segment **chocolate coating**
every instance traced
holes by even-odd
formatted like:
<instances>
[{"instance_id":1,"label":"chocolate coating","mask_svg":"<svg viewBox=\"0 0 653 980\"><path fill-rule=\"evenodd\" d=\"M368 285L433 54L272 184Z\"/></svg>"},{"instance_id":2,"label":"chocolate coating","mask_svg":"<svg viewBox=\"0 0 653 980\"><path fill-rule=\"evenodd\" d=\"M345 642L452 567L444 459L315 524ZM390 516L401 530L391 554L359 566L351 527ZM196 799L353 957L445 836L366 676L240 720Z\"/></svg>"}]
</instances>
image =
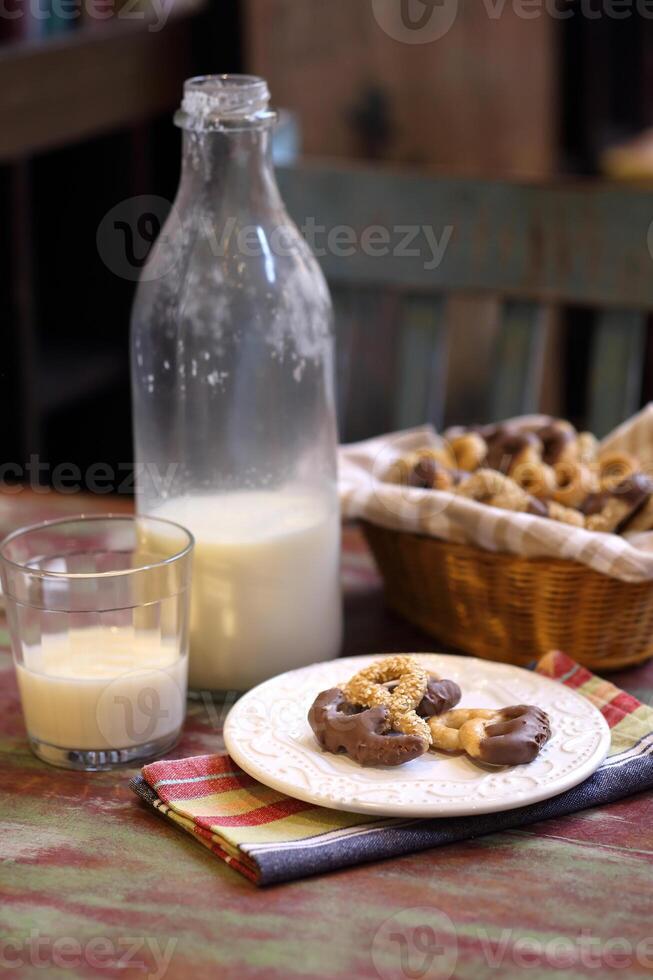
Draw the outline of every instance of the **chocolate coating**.
<instances>
[{"instance_id":1,"label":"chocolate coating","mask_svg":"<svg viewBox=\"0 0 653 980\"><path fill-rule=\"evenodd\" d=\"M429 678L426 694L416 709L418 716L425 718L437 716L455 707L461 699L461 689L453 680Z\"/></svg>"},{"instance_id":2,"label":"chocolate coating","mask_svg":"<svg viewBox=\"0 0 653 980\"><path fill-rule=\"evenodd\" d=\"M415 710L419 717L426 718L438 716L456 706L460 700L462 695L461 689L454 681L430 676L428 682L426 694ZM397 686L396 682L391 682L387 686L391 693Z\"/></svg>"},{"instance_id":3,"label":"chocolate coating","mask_svg":"<svg viewBox=\"0 0 653 980\"><path fill-rule=\"evenodd\" d=\"M481 740L479 752L481 761L493 765L517 765L529 763L535 759L542 747L550 737L551 733L548 715L540 708L530 705L517 705L502 709L502 719L487 726L485 730L485 737Z\"/></svg>"},{"instance_id":4,"label":"chocolate coating","mask_svg":"<svg viewBox=\"0 0 653 980\"><path fill-rule=\"evenodd\" d=\"M439 471L444 471L444 467L435 460L427 456L420 458L411 471L408 478L408 486L423 489L432 489L435 483L436 477Z\"/></svg>"},{"instance_id":5,"label":"chocolate coating","mask_svg":"<svg viewBox=\"0 0 653 980\"><path fill-rule=\"evenodd\" d=\"M542 444L542 459L544 463L553 466L558 462L563 451L568 444L577 438L573 431L558 425L554 422L536 430L536 434Z\"/></svg>"},{"instance_id":6,"label":"chocolate coating","mask_svg":"<svg viewBox=\"0 0 653 980\"><path fill-rule=\"evenodd\" d=\"M507 474L514 457L528 447L539 448L541 444L537 436L528 432L520 432L514 429L507 427L503 429L498 428L494 436L489 442L489 447L483 466Z\"/></svg>"},{"instance_id":7,"label":"chocolate coating","mask_svg":"<svg viewBox=\"0 0 653 980\"><path fill-rule=\"evenodd\" d=\"M653 481L646 474L636 473L628 477L612 491L605 491L589 494L579 509L587 516L591 516L601 513L609 499L613 497L623 502L628 509L623 519L615 530L618 534L627 522L634 517L650 498L653 493Z\"/></svg>"},{"instance_id":8,"label":"chocolate coating","mask_svg":"<svg viewBox=\"0 0 653 980\"><path fill-rule=\"evenodd\" d=\"M335 688L320 693L309 710L308 721L320 746L327 751L334 753L344 752L362 766L397 766L417 758L428 749L427 742L417 736L391 732L390 713L386 707L380 706L368 709L361 709L347 702L342 689Z\"/></svg>"},{"instance_id":9,"label":"chocolate coating","mask_svg":"<svg viewBox=\"0 0 653 980\"><path fill-rule=\"evenodd\" d=\"M455 485L459 484L464 474L459 471L447 468L437 461L427 456L423 456L414 466L408 477L408 486L423 489L432 489L435 485L438 474L448 474Z\"/></svg>"},{"instance_id":10,"label":"chocolate coating","mask_svg":"<svg viewBox=\"0 0 653 980\"><path fill-rule=\"evenodd\" d=\"M653 481L646 475L642 473L634 473L619 484L612 493L628 505L634 507L638 507L645 503L649 497L653 492Z\"/></svg>"},{"instance_id":11,"label":"chocolate coating","mask_svg":"<svg viewBox=\"0 0 653 980\"><path fill-rule=\"evenodd\" d=\"M586 516L592 516L601 512L611 494L607 492L590 493L581 504L580 511Z\"/></svg>"}]
</instances>

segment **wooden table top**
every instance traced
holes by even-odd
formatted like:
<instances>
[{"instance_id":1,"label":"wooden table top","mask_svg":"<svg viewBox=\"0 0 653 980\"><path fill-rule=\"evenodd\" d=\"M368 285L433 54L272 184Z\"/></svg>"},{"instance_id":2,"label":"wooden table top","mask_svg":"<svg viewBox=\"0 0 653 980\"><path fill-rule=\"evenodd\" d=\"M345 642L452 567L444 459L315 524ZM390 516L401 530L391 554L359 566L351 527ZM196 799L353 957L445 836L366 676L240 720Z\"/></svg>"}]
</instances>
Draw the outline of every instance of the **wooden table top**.
<instances>
[{"instance_id":1,"label":"wooden table top","mask_svg":"<svg viewBox=\"0 0 653 980\"><path fill-rule=\"evenodd\" d=\"M653 880L653 793L642 794L602 808L405 857L260 890L136 801L127 784L131 770L89 775L50 768L32 756L28 748L9 653L9 638L2 622L0 636L0 961L16 977L66 976L180 978L379 978L383 980L509 977L524 974L536 979L557 969L559 977L605 976L618 970L631 977L653 973L653 922L650 899ZM384 609L379 582L360 536L353 528L345 531L346 653L433 650L433 641ZM27 492L0 495L0 532L46 516L130 509L130 502ZM194 703L176 757L221 749L218 717ZM649 704L653 703L653 664L613 675L616 682Z\"/></svg>"}]
</instances>

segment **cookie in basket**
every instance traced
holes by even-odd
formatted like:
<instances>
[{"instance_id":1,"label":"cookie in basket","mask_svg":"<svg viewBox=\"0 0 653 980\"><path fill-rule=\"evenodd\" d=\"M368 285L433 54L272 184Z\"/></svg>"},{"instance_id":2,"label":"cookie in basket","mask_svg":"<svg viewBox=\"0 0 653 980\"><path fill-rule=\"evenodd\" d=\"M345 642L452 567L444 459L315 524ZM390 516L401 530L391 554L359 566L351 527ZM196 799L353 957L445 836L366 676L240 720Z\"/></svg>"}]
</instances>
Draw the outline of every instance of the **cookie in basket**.
<instances>
[{"instance_id":1,"label":"cookie in basket","mask_svg":"<svg viewBox=\"0 0 653 980\"><path fill-rule=\"evenodd\" d=\"M421 489L444 490L490 506L544 518L596 532L618 533L653 529L653 481L644 472L640 461L634 454L622 452L602 452L598 440L590 432L579 432L567 420L548 418L537 422L522 421L450 430L448 441L412 452L395 463L386 476L388 480Z\"/></svg>"}]
</instances>

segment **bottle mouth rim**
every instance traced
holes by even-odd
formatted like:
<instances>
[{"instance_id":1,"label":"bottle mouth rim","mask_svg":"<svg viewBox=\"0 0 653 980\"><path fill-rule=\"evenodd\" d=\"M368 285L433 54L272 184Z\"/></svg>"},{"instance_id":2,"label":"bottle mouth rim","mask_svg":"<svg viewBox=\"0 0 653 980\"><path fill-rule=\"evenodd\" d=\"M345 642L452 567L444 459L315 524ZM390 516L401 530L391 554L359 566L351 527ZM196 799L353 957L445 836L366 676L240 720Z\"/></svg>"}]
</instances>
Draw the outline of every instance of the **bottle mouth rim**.
<instances>
[{"instance_id":1,"label":"bottle mouth rim","mask_svg":"<svg viewBox=\"0 0 653 980\"><path fill-rule=\"evenodd\" d=\"M224 74L194 76L185 81L182 104L175 116L175 122L184 128L202 131L219 129L248 121L261 121L275 116L269 109L270 93L265 79L252 75Z\"/></svg>"}]
</instances>

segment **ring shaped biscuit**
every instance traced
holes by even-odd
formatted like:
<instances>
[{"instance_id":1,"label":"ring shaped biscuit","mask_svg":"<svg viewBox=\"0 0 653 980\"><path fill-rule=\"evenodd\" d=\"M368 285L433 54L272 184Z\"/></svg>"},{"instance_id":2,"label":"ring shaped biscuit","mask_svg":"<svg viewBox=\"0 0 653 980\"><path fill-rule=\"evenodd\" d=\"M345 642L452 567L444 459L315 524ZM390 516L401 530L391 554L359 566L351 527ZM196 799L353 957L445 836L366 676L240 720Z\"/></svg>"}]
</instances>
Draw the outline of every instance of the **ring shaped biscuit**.
<instances>
[{"instance_id":1,"label":"ring shaped biscuit","mask_svg":"<svg viewBox=\"0 0 653 980\"><path fill-rule=\"evenodd\" d=\"M410 656L393 656L377 661L362 670L349 681L343 690L347 700L354 704L369 708L380 706L388 708L392 728L400 733L418 736L431 745L431 734L428 724L416 714L416 709L426 694L428 685L428 672ZM398 681L392 692L383 685L390 681Z\"/></svg>"},{"instance_id":2,"label":"ring shaped biscuit","mask_svg":"<svg viewBox=\"0 0 653 980\"><path fill-rule=\"evenodd\" d=\"M430 446L416 452L414 456L429 458L440 464L442 466L449 469L456 469L456 459L450 447L444 443L436 446Z\"/></svg>"},{"instance_id":3,"label":"ring shaped biscuit","mask_svg":"<svg viewBox=\"0 0 653 980\"><path fill-rule=\"evenodd\" d=\"M436 475L444 474L448 479L448 483L454 484L455 458L445 445L441 447L426 447L393 460L383 473L381 478L384 482L408 486L414 486L429 489L448 489L448 487L434 486Z\"/></svg>"},{"instance_id":4,"label":"ring shaped biscuit","mask_svg":"<svg viewBox=\"0 0 653 980\"><path fill-rule=\"evenodd\" d=\"M609 453L599 457L598 463L600 484L602 490L613 491L626 480L633 476L639 468L639 463L633 456L627 453Z\"/></svg>"},{"instance_id":5,"label":"ring shaped biscuit","mask_svg":"<svg viewBox=\"0 0 653 980\"><path fill-rule=\"evenodd\" d=\"M527 466L534 466L542 463L541 451L539 447L532 445L526 445L513 455L507 470L508 474L512 476L517 468Z\"/></svg>"},{"instance_id":6,"label":"ring shaped biscuit","mask_svg":"<svg viewBox=\"0 0 653 980\"><path fill-rule=\"evenodd\" d=\"M548 499L554 494L557 484L553 468L545 463L541 462L517 464L511 471L511 477L518 485L528 493L540 499Z\"/></svg>"},{"instance_id":7,"label":"ring shaped biscuit","mask_svg":"<svg viewBox=\"0 0 653 980\"><path fill-rule=\"evenodd\" d=\"M422 463L428 464L433 463L450 470L456 470L456 461L455 457L447 445L425 447L415 451L405 457L413 468Z\"/></svg>"},{"instance_id":8,"label":"ring shaped biscuit","mask_svg":"<svg viewBox=\"0 0 653 980\"><path fill-rule=\"evenodd\" d=\"M544 517L549 515L547 505L521 488L513 479L495 470L481 469L460 484L455 490L458 494L472 500L502 509L534 514Z\"/></svg>"},{"instance_id":9,"label":"ring shaped biscuit","mask_svg":"<svg viewBox=\"0 0 653 980\"><path fill-rule=\"evenodd\" d=\"M469 432L452 439L450 446L456 460L457 467L462 470L470 472L478 469L481 465L487 454L487 445L481 434L474 432Z\"/></svg>"},{"instance_id":10,"label":"ring shaped biscuit","mask_svg":"<svg viewBox=\"0 0 653 980\"><path fill-rule=\"evenodd\" d=\"M462 749L473 759L492 765L516 765L528 763L534 759L551 734L548 716L541 708L529 705L517 705L495 710L487 709L455 709L438 718L429 719L433 740L433 747L453 751Z\"/></svg>"},{"instance_id":11,"label":"ring shaped biscuit","mask_svg":"<svg viewBox=\"0 0 653 980\"><path fill-rule=\"evenodd\" d=\"M494 497L503 492L511 485L517 486L507 476L495 470L483 468L479 470L460 483L456 492L462 496L483 503L489 503Z\"/></svg>"},{"instance_id":12,"label":"ring shaped biscuit","mask_svg":"<svg viewBox=\"0 0 653 980\"><path fill-rule=\"evenodd\" d=\"M537 429L536 433L542 444L542 458L544 462L552 466L559 462L576 460L578 456L577 436L574 428L562 423L557 419L549 424Z\"/></svg>"},{"instance_id":13,"label":"ring shaped biscuit","mask_svg":"<svg viewBox=\"0 0 653 980\"><path fill-rule=\"evenodd\" d=\"M539 438L532 433L517 431L509 427L503 428L499 427L494 437L489 441L488 452L483 465L487 468L505 473L511 473L517 465L542 463L542 444Z\"/></svg>"},{"instance_id":14,"label":"ring shaped biscuit","mask_svg":"<svg viewBox=\"0 0 653 980\"><path fill-rule=\"evenodd\" d=\"M518 765L533 761L551 734L548 716L543 710L535 706L525 705L516 705L497 710L493 719L475 718L464 724L460 730L461 747L472 758L491 765Z\"/></svg>"},{"instance_id":15,"label":"ring shaped biscuit","mask_svg":"<svg viewBox=\"0 0 653 980\"><path fill-rule=\"evenodd\" d=\"M456 479L454 471L444 466L435 458L426 454L420 454L411 468L406 482L408 486L424 489L431 489L445 491L451 490L455 486Z\"/></svg>"},{"instance_id":16,"label":"ring shaped biscuit","mask_svg":"<svg viewBox=\"0 0 653 980\"><path fill-rule=\"evenodd\" d=\"M428 723L432 738L432 747L448 751L458 751L462 748L460 734L462 726L474 719L494 719L496 715L495 709L463 709L453 709L440 716L428 719Z\"/></svg>"},{"instance_id":17,"label":"ring shaped biscuit","mask_svg":"<svg viewBox=\"0 0 653 980\"><path fill-rule=\"evenodd\" d=\"M597 479L588 466L572 461L564 461L556 464L554 468L556 480L556 489L553 496L556 502L566 507L579 509L590 493L597 491Z\"/></svg>"},{"instance_id":18,"label":"ring shaped biscuit","mask_svg":"<svg viewBox=\"0 0 653 980\"><path fill-rule=\"evenodd\" d=\"M586 526L589 530L607 532L621 532L630 522L647 504L653 494L653 482L646 474L634 473L611 492L605 491L590 496L583 504L583 509L586 515Z\"/></svg>"}]
</instances>

